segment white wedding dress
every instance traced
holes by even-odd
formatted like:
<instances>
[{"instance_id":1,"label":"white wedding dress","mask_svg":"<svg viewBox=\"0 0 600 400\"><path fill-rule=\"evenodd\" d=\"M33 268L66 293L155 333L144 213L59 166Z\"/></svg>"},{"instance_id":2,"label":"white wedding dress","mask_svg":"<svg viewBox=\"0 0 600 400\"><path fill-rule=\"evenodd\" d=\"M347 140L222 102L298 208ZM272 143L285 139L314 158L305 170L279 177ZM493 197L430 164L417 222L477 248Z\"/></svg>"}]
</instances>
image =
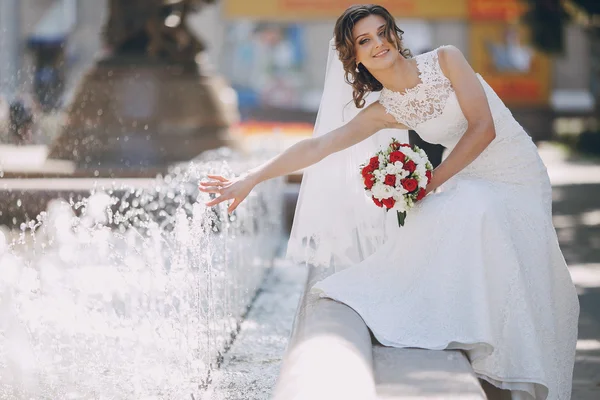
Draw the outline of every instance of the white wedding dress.
<instances>
[{"instance_id":1,"label":"white wedding dress","mask_svg":"<svg viewBox=\"0 0 600 400\"><path fill-rule=\"evenodd\" d=\"M515 399L570 399L577 333L579 306L577 295L559 246L551 218L551 188L545 167L533 142L489 85L478 75L487 96L496 131L496 138L475 161L443 185L441 192L429 195L408 213L405 226L396 229L378 250L359 264L331 275L313 286L321 295L346 304L360 314L377 339L386 346L465 350L477 375L503 389L510 389ZM450 82L442 73L435 50L416 57L421 83L403 94L383 89L378 100L397 121L417 131L424 140L453 148L468 127Z\"/></svg>"}]
</instances>

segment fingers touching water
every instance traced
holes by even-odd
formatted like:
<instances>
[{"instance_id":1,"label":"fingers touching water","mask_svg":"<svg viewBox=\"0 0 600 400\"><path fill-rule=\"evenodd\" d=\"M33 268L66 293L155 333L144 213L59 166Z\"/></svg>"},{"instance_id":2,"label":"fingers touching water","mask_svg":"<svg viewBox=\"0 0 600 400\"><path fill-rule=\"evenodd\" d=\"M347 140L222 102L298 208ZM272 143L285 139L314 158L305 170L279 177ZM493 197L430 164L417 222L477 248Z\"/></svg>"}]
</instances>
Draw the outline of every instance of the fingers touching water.
<instances>
[{"instance_id":1,"label":"fingers touching water","mask_svg":"<svg viewBox=\"0 0 600 400\"><path fill-rule=\"evenodd\" d=\"M237 207L247 196L254 186L246 177L236 178L231 180L218 175L207 175L209 180L199 182L199 191L207 193L213 193L219 195L216 198L206 203L206 206L211 207L228 200L234 200L228 207L228 213L232 213Z\"/></svg>"}]
</instances>

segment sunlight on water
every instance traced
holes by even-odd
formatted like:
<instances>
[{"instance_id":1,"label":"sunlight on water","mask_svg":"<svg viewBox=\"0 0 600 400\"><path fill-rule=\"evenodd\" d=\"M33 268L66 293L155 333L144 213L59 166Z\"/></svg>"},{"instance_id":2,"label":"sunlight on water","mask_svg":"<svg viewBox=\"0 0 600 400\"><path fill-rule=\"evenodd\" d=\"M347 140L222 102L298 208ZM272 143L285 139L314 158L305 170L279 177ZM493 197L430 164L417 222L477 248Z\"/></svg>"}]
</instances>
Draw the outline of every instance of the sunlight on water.
<instances>
[{"instance_id":1,"label":"sunlight on water","mask_svg":"<svg viewBox=\"0 0 600 400\"><path fill-rule=\"evenodd\" d=\"M229 174L245 170L249 164L216 161L228 154L212 153L199 162L173 171L157 181L153 190L116 189L104 193L98 192L76 205L55 199L36 220L22 225L18 235L5 231L0 236L0 398L69 399L155 398L172 399L197 398L230 342L281 240L283 182L272 180L259 185L231 217L227 216L225 205L212 209L203 206L209 195L198 192L196 182L209 173Z\"/></svg>"}]
</instances>

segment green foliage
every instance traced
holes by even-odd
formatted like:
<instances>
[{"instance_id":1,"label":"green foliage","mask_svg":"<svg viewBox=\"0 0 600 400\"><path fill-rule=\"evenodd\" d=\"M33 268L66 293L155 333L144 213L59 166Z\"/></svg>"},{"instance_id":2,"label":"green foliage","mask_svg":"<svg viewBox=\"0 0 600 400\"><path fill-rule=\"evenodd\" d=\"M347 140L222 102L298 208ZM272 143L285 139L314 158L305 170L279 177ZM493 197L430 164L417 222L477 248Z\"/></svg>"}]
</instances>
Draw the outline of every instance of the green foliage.
<instances>
[{"instance_id":1,"label":"green foliage","mask_svg":"<svg viewBox=\"0 0 600 400\"><path fill-rule=\"evenodd\" d=\"M600 0L521 0L529 5L529 9L522 18L523 22L531 28L532 40L535 46L543 51L551 53L561 53L564 48L564 30L565 24L570 22L579 23L584 23L581 21L597 21L600 17Z\"/></svg>"},{"instance_id":2,"label":"green foliage","mask_svg":"<svg viewBox=\"0 0 600 400\"><path fill-rule=\"evenodd\" d=\"M538 48L546 52L553 53L561 53L564 48L564 25L570 18L560 4L560 0L548 0L544 1L536 0L526 0L530 7L521 20L531 29L532 40L533 44Z\"/></svg>"}]
</instances>

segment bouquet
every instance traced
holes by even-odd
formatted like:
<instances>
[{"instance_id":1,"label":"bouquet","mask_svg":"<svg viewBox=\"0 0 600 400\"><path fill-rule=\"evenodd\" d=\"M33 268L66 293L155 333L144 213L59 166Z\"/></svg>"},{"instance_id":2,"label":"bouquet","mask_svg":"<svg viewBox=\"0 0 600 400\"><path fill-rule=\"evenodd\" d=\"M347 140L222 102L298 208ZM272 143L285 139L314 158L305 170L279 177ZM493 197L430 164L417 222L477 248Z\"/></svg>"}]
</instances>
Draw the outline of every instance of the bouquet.
<instances>
[{"instance_id":1,"label":"bouquet","mask_svg":"<svg viewBox=\"0 0 600 400\"><path fill-rule=\"evenodd\" d=\"M407 212L417 202L424 198L426 194L426 187L431 179L433 168L424 151L416 146L412 147L408 144L399 142L393 138L391 144L385 149L379 151L366 163L361 165L361 173L367 195L372 198L373 202L379 207L384 208L388 211L393 210L397 212L399 226L403 226Z\"/></svg>"}]
</instances>

